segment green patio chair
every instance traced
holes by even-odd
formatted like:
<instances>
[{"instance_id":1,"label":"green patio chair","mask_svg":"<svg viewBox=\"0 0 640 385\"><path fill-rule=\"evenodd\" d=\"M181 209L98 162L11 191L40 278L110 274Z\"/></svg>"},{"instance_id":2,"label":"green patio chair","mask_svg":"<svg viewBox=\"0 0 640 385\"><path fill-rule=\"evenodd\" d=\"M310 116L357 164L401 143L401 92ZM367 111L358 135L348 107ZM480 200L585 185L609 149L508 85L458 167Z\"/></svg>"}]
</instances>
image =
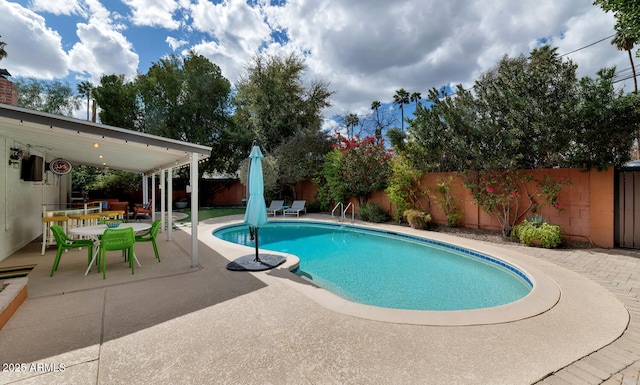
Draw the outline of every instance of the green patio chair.
<instances>
[{"instance_id":1,"label":"green patio chair","mask_svg":"<svg viewBox=\"0 0 640 385\"><path fill-rule=\"evenodd\" d=\"M108 222L116 222L124 223L124 220L122 219L117 219L105 218L101 218L99 222L100 225L105 224ZM125 257L125 262L127 259L126 250L122 250L122 255L124 259ZM100 235L99 234L98 239L101 239L102 235Z\"/></svg>"},{"instance_id":2,"label":"green patio chair","mask_svg":"<svg viewBox=\"0 0 640 385\"><path fill-rule=\"evenodd\" d=\"M134 274L134 258L135 260L134 248L135 238L133 230L130 226L126 228L118 229L111 229L107 228L104 232L101 239L100 244L99 260L102 267L103 279L106 279L106 252L108 251L121 250L126 252L129 256L129 263L131 267L132 274Z\"/></svg>"},{"instance_id":3,"label":"green patio chair","mask_svg":"<svg viewBox=\"0 0 640 385\"><path fill-rule=\"evenodd\" d=\"M92 240L84 239L72 239L67 236L64 231L62 227L58 225L52 225L51 230L54 236L58 247L55 259L51 271L50 276L51 278L56 270L57 270L61 256L63 250L66 250L76 248L87 247L88 251L88 264L91 263L93 246L94 245Z\"/></svg>"},{"instance_id":4,"label":"green patio chair","mask_svg":"<svg viewBox=\"0 0 640 385\"><path fill-rule=\"evenodd\" d=\"M155 220L152 225L150 229L143 233L135 236L135 242L152 242L152 243L157 260L160 262L160 258L156 242L156 237L162 222L159 220Z\"/></svg>"}]
</instances>

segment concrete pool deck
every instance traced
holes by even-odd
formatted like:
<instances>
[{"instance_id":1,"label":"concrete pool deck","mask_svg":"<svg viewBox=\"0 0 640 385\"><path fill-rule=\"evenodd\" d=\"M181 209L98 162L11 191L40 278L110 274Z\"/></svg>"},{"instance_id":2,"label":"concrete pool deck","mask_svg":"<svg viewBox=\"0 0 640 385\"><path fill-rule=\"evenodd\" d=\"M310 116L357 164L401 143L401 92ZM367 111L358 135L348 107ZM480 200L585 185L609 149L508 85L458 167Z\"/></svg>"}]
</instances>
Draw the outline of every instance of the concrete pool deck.
<instances>
[{"instance_id":1,"label":"concrete pool deck","mask_svg":"<svg viewBox=\"0 0 640 385\"><path fill-rule=\"evenodd\" d=\"M94 271L84 278L82 266L86 263L86 253L73 250L63 255L58 272L51 279L48 275L55 252L52 247L41 257L37 242L0 262L0 266L38 263L29 276L29 297L0 332L0 363L23 363L28 370L20 373L0 371L0 383L24 384L77 383L85 384L130 383L151 384L181 383L262 384L535 384L637 384L640 371L640 258L640 252L602 249L548 250L512 245L497 245L434 233L427 234L453 240L458 244L501 249L527 260L554 280L562 290L559 302L540 315L513 322L489 325L459 326L427 326L374 321L329 310L303 291L321 291L302 282L282 268L256 273L226 271L226 264L244 253L234 245L219 244L210 234L214 227L239 220L240 216L204 221L199 226L199 267L190 268L189 227L173 232L173 241L160 241L161 263L156 262L150 244L136 245L136 253L143 264L132 277L125 263L118 263L116 255L109 260L106 281ZM325 215L306 215L306 219L328 219Z\"/></svg>"}]
</instances>

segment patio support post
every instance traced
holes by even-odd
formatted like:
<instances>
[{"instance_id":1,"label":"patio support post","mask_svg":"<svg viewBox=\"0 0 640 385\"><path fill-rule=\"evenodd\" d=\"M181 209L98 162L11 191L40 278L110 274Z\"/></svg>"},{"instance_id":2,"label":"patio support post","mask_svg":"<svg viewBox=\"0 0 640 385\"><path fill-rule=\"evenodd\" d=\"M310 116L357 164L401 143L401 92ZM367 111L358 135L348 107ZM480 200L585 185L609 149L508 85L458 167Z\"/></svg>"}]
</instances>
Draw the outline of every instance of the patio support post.
<instances>
[{"instance_id":1,"label":"patio support post","mask_svg":"<svg viewBox=\"0 0 640 385\"><path fill-rule=\"evenodd\" d=\"M165 170L161 170L160 173L160 191L161 197L160 204L161 202L160 212L162 224L160 230L160 232L164 232L165 224L165 219L166 199L167 193L166 189L167 183L166 184Z\"/></svg>"},{"instance_id":2,"label":"patio support post","mask_svg":"<svg viewBox=\"0 0 640 385\"><path fill-rule=\"evenodd\" d=\"M198 184L198 178L199 174L198 169L198 154L194 152L191 156L190 178L191 190L191 228L192 242L191 246L192 260L192 267L196 267L198 264L198 209L199 211L198 202L199 191Z\"/></svg>"},{"instance_id":3,"label":"patio support post","mask_svg":"<svg viewBox=\"0 0 640 385\"><path fill-rule=\"evenodd\" d=\"M167 188L168 203L167 208L167 227L166 225L167 233L167 239L168 241L172 240L172 230L173 222L172 218L173 196L172 170L170 167L167 171L167 175L168 179Z\"/></svg>"},{"instance_id":4,"label":"patio support post","mask_svg":"<svg viewBox=\"0 0 640 385\"><path fill-rule=\"evenodd\" d=\"M155 221L155 213L156 195L156 173L152 174L152 184L151 182L152 188L152 193L151 191L152 197L153 207L150 207L151 213L152 221Z\"/></svg>"},{"instance_id":5,"label":"patio support post","mask_svg":"<svg viewBox=\"0 0 640 385\"><path fill-rule=\"evenodd\" d=\"M142 188L143 198L141 203L144 204L149 201L149 192L148 183L149 183L148 179L148 175L144 174L142 176Z\"/></svg>"}]
</instances>

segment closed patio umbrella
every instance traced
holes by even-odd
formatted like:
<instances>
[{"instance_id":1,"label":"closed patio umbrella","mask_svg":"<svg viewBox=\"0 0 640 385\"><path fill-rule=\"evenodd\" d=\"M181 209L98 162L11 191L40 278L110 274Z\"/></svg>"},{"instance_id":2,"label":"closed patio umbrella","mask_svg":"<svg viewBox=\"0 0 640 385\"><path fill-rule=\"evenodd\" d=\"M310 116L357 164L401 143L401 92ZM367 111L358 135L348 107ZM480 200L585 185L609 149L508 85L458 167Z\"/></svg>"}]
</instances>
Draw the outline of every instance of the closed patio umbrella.
<instances>
[{"instance_id":1,"label":"closed patio umbrella","mask_svg":"<svg viewBox=\"0 0 640 385\"><path fill-rule=\"evenodd\" d=\"M277 266L285 261L285 257L277 255L267 254L259 255L259 228L265 226L268 222L266 206L264 195L264 183L262 165L262 161L263 155L259 147L254 143L250 155L250 160L248 178L248 184L249 196L245 212L244 223L248 225L255 241L255 257L251 259L252 256L243 256L228 264L227 267L230 270L247 270L256 271L269 269Z\"/></svg>"}]
</instances>

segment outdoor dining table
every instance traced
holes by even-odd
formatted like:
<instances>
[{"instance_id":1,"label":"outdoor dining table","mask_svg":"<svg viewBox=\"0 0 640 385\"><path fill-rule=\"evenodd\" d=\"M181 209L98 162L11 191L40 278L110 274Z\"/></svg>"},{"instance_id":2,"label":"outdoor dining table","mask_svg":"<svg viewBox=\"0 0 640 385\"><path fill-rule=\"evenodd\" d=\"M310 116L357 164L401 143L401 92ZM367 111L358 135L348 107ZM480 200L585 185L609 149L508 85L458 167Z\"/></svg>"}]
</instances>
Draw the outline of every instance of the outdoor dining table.
<instances>
[{"instance_id":1,"label":"outdoor dining table","mask_svg":"<svg viewBox=\"0 0 640 385\"><path fill-rule=\"evenodd\" d=\"M70 234L87 237L92 240L93 240L95 249L92 259L85 273L85 277L88 274L97 257L100 243L100 237L108 227L104 223L99 225L97 225L78 227L69 230ZM119 229L132 227L134 232L133 233L150 229L152 225L149 223L132 222L130 223L121 223L117 228ZM134 253L134 258L139 267L142 267Z\"/></svg>"}]
</instances>

